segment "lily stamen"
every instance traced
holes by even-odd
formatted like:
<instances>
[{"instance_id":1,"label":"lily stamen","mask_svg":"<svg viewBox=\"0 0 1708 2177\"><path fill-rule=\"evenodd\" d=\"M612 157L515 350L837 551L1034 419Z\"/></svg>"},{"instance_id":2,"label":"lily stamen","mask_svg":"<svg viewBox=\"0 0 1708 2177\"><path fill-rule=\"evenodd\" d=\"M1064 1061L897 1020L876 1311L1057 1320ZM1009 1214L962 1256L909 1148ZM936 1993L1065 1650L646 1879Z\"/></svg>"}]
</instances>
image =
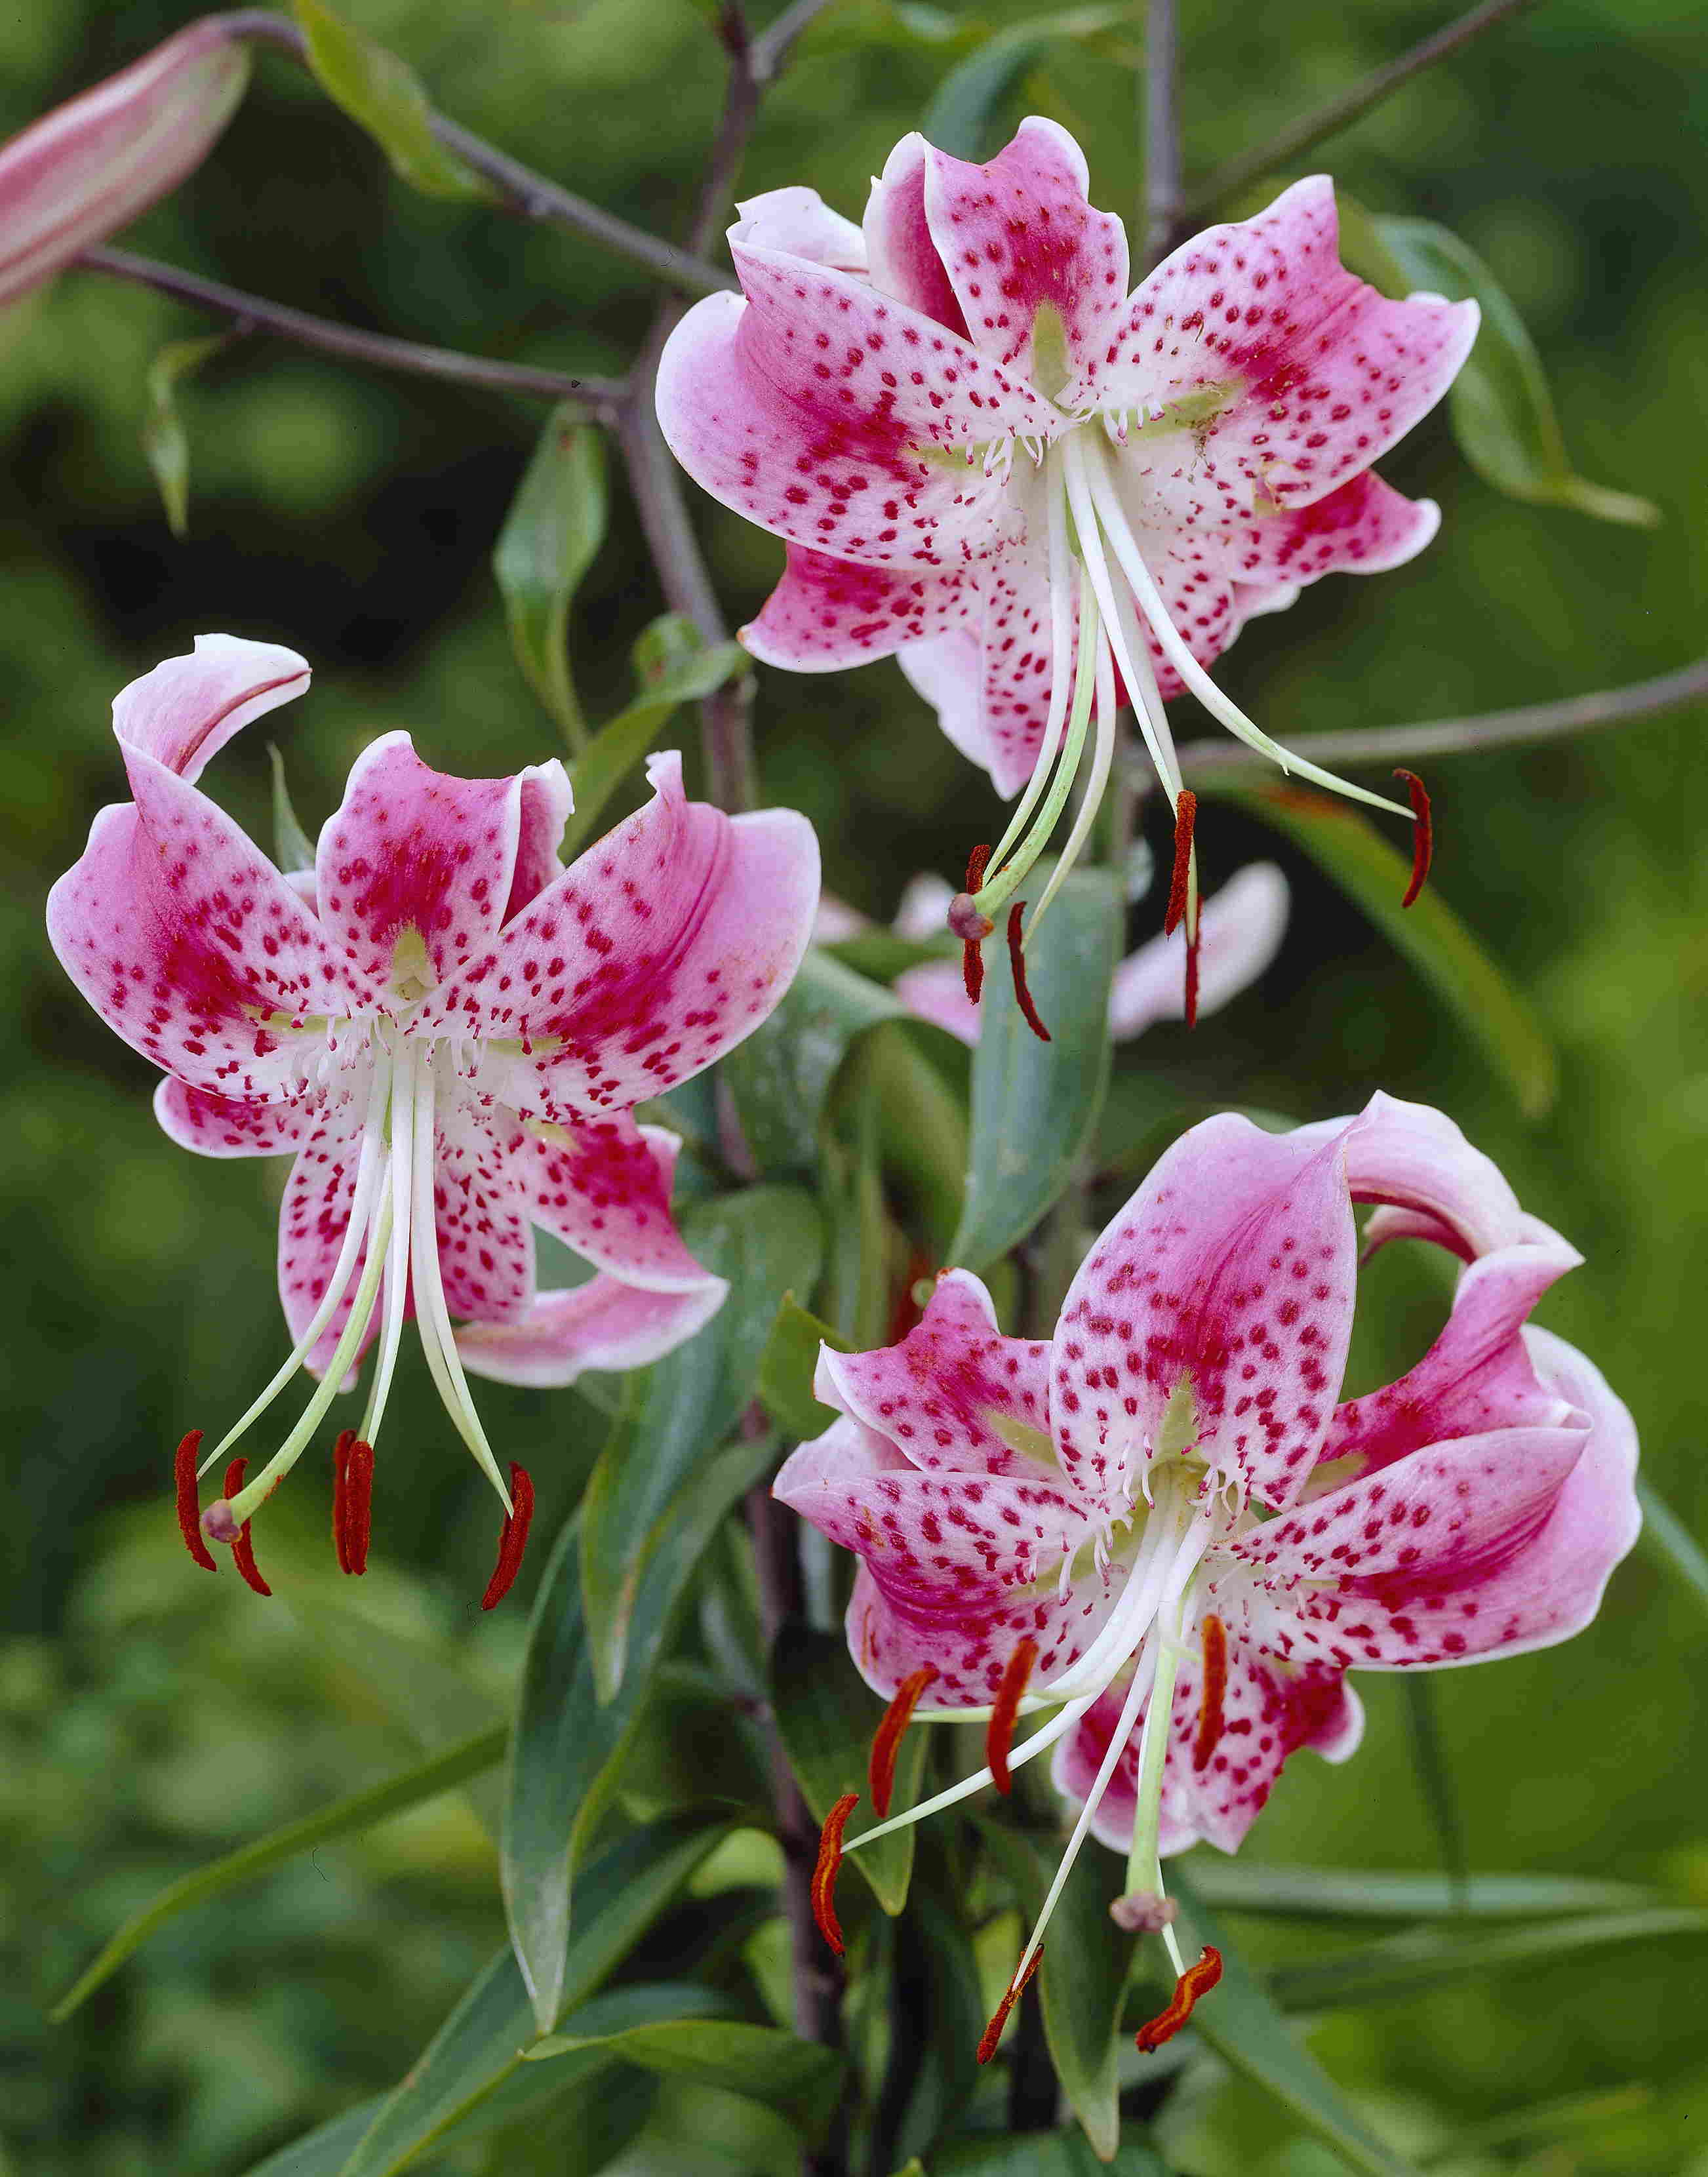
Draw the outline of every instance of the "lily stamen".
<instances>
[{"instance_id":1,"label":"lily stamen","mask_svg":"<svg viewBox=\"0 0 1708 2177\"><path fill-rule=\"evenodd\" d=\"M881 1818L888 1815L892 1794L894 1771L902 1740L920 1696L940 1677L936 1667L927 1665L910 1674L900 1685L874 1736L869 1760L869 1786L873 1805Z\"/></svg>"},{"instance_id":2,"label":"lily stamen","mask_svg":"<svg viewBox=\"0 0 1708 2177\"><path fill-rule=\"evenodd\" d=\"M1039 1653L1036 1642L1029 1636L1023 1638L1008 1658L988 1722L985 1743L987 1764L996 1790L1006 1798L1012 1790L1008 1756L1021 1703Z\"/></svg>"},{"instance_id":3,"label":"lily stamen","mask_svg":"<svg viewBox=\"0 0 1708 2177\"><path fill-rule=\"evenodd\" d=\"M1192 1754L1193 1771L1201 1774L1208 1766L1225 1727L1224 1709L1227 1671L1227 1636L1221 1618L1212 1612L1205 1613L1201 1626L1203 1680L1200 1709Z\"/></svg>"},{"instance_id":4,"label":"lily stamen","mask_svg":"<svg viewBox=\"0 0 1708 2177\"><path fill-rule=\"evenodd\" d=\"M1410 908L1419 896L1428 876L1432 858L1432 814L1430 798L1422 779L1411 771L1397 767L1392 774L1406 784L1414 820L1413 866L1411 879L1401 903L1403 908Z\"/></svg>"},{"instance_id":5,"label":"lily stamen","mask_svg":"<svg viewBox=\"0 0 1708 2177\"><path fill-rule=\"evenodd\" d=\"M1198 2001L1220 1982L1223 1969L1220 1951L1206 1945L1196 1963L1180 1972L1171 2000L1163 2011L1141 2027L1135 2036L1136 2046L1141 2053L1154 2053L1186 2025Z\"/></svg>"},{"instance_id":6,"label":"lily stamen","mask_svg":"<svg viewBox=\"0 0 1708 2177\"><path fill-rule=\"evenodd\" d=\"M243 1580L255 1592L263 1596L270 1596L272 1590L259 1573L254 1558L249 1523L244 1522L231 1544L232 1560ZM240 1455L231 1462L223 1481L222 1493L228 1498L239 1491L248 1462Z\"/></svg>"},{"instance_id":7,"label":"lily stamen","mask_svg":"<svg viewBox=\"0 0 1708 2177\"><path fill-rule=\"evenodd\" d=\"M510 1469L511 1507L501 1530L495 1568L482 1599L482 1610L492 1610L507 1593L519 1570L529 1532L534 1504L534 1492L530 1474L519 1463L512 1462Z\"/></svg>"},{"instance_id":8,"label":"lily stamen","mask_svg":"<svg viewBox=\"0 0 1708 2177\"><path fill-rule=\"evenodd\" d=\"M187 1549L199 1566L214 1572L219 1569L202 1537L197 1483L197 1455L203 1432L194 1428L185 1434L177 1447L174 1464L176 1500L178 1522Z\"/></svg>"},{"instance_id":9,"label":"lily stamen","mask_svg":"<svg viewBox=\"0 0 1708 2177\"><path fill-rule=\"evenodd\" d=\"M981 2065L988 2063L994 2055L1010 2013L1041 1963L1041 1950L1034 1953L1012 1981L984 2032L978 2046L977 2060Z\"/></svg>"},{"instance_id":10,"label":"lily stamen","mask_svg":"<svg viewBox=\"0 0 1708 2177\"><path fill-rule=\"evenodd\" d=\"M817 1859L810 1886L810 1897L816 1923L826 1943L838 1957L845 1954L845 1944L834 1903L835 1886L843 1854L843 1836L849 1815L859 1803L859 1794L850 1792L838 1799L822 1825Z\"/></svg>"}]
</instances>

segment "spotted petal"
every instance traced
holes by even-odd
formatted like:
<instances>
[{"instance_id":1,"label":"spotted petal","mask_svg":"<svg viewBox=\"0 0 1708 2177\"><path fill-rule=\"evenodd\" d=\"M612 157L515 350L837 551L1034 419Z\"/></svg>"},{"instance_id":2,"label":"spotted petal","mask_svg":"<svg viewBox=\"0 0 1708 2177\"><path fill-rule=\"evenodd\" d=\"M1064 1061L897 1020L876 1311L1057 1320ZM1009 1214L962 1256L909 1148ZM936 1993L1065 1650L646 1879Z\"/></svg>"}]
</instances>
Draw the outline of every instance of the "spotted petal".
<instances>
[{"instance_id":1,"label":"spotted petal","mask_svg":"<svg viewBox=\"0 0 1708 2177\"><path fill-rule=\"evenodd\" d=\"M638 1126L628 1114L569 1127L519 1127L510 1143L532 1219L602 1270L611 1271L636 1288L658 1291L693 1291L718 1282L692 1256L677 1230L670 1209L670 1194L679 1140L664 1128Z\"/></svg>"},{"instance_id":2,"label":"spotted petal","mask_svg":"<svg viewBox=\"0 0 1708 2177\"><path fill-rule=\"evenodd\" d=\"M1053 1431L1065 1472L1085 1492L1118 1507L1133 1499L1177 1385L1190 1379L1198 1456L1223 1474L1242 1478L1264 1503L1285 1507L1301 1492L1320 1448L1344 1367L1351 1323L1356 1239L1340 1145L1266 1134L1241 1117L1224 1114L1194 1128L1165 1154L1124 1212L1105 1230L1068 1291L1055 1342L1050 1405Z\"/></svg>"},{"instance_id":3,"label":"spotted petal","mask_svg":"<svg viewBox=\"0 0 1708 2177\"><path fill-rule=\"evenodd\" d=\"M970 568L963 580L970 597L963 625L903 647L898 659L912 685L936 709L940 728L961 752L988 772L998 793L1011 799L1024 787L1035 766L1048 717L1054 647L1047 576L1034 556L1015 552L1001 565ZM1077 637L1071 645L1067 671L1077 652Z\"/></svg>"},{"instance_id":4,"label":"spotted petal","mask_svg":"<svg viewBox=\"0 0 1708 2177\"><path fill-rule=\"evenodd\" d=\"M435 1241L447 1308L451 1317L508 1324L526 1320L534 1296L534 1253L526 1176L508 1146L513 1130L495 1127L487 1116L463 1099L445 1099L437 1113L434 1176Z\"/></svg>"},{"instance_id":5,"label":"spotted petal","mask_svg":"<svg viewBox=\"0 0 1708 2177\"><path fill-rule=\"evenodd\" d=\"M863 226L874 287L963 337L968 329L959 301L931 232L925 206L926 169L932 150L922 136L914 132L900 140L889 155L881 177L873 181Z\"/></svg>"},{"instance_id":6,"label":"spotted petal","mask_svg":"<svg viewBox=\"0 0 1708 2177\"><path fill-rule=\"evenodd\" d=\"M691 1338L718 1311L727 1290L721 1279L684 1292L645 1291L603 1273L574 1289L537 1295L525 1318L516 1323L474 1323L457 1331L456 1345L466 1367L474 1374L527 1388L556 1389L572 1383L585 1370L623 1371L651 1364Z\"/></svg>"},{"instance_id":7,"label":"spotted petal","mask_svg":"<svg viewBox=\"0 0 1708 2177\"><path fill-rule=\"evenodd\" d=\"M1492 1160L1469 1143L1456 1124L1432 1107L1408 1103L1378 1091L1351 1129L1345 1120L1328 1121L1298 1129L1293 1138L1322 1142L1345 1132L1348 1184L1355 1201L1379 1204L1366 1227L1367 1252L1400 1236L1422 1238L1448 1248L1468 1262L1487 1252L1528 1240L1558 1241L1547 1226L1522 1210L1512 1189Z\"/></svg>"},{"instance_id":8,"label":"spotted petal","mask_svg":"<svg viewBox=\"0 0 1708 2177\"><path fill-rule=\"evenodd\" d=\"M306 1098L294 1101L268 1101L214 1096L169 1076L159 1082L154 1097L155 1114L165 1133L181 1147L214 1159L282 1154L299 1149L318 1123L320 1099Z\"/></svg>"},{"instance_id":9,"label":"spotted petal","mask_svg":"<svg viewBox=\"0 0 1708 2177\"><path fill-rule=\"evenodd\" d=\"M278 1280L281 1301L292 1341L303 1336L324 1298L349 1225L358 1162L363 1113L356 1099L338 1095L325 1099L294 1161L281 1205L278 1247ZM365 1247L341 1301L305 1364L314 1374L324 1374L351 1314ZM383 1285L354 1358L358 1359L377 1330L383 1301Z\"/></svg>"},{"instance_id":10,"label":"spotted petal","mask_svg":"<svg viewBox=\"0 0 1708 2177\"><path fill-rule=\"evenodd\" d=\"M903 645L930 641L968 623L980 609L976 588L958 571L939 575L919 570L891 570L856 564L791 544L783 576L756 619L740 630L742 644L761 661L799 671L826 671L862 663L892 654Z\"/></svg>"}]
</instances>

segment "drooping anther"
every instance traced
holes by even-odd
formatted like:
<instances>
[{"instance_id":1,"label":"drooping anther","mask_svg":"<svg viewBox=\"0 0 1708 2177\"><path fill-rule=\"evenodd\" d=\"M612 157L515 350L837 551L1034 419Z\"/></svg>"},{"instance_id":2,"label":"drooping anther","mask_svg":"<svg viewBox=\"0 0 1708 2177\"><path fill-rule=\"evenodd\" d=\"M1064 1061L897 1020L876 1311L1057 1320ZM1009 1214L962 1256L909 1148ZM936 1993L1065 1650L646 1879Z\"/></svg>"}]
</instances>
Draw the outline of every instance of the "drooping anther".
<instances>
[{"instance_id":1,"label":"drooping anther","mask_svg":"<svg viewBox=\"0 0 1708 2177\"><path fill-rule=\"evenodd\" d=\"M835 1907L835 1887L843 1855L843 1836L849 1815L858 1804L859 1794L850 1792L837 1800L822 1825L817 1859L810 1885L811 1905L816 1926L827 1944L838 1956L844 1955L845 1944Z\"/></svg>"},{"instance_id":2,"label":"drooping anther","mask_svg":"<svg viewBox=\"0 0 1708 2177\"><path fill-rule=\"evenodd\" d=\"M1188 1029L1195 1027L1198 1010L1200 970L1200 926L1198 916L1192 914L1187 925L1184 1000L1184 1021Z\"/></svg>"},{"instance_id":3,"label":"drooping anther","mask_svg":"<svg viewBox=\"0 0 1708 2177\"><path fill-rule=\"evenodd\" d=\"M1007 1797L1012 1787L1008 1756L1019 1706L1038 1656L1037 1644L1029 1636L1023 1638L1007 1660L993 1704L986 1733L986 1761L996 1791Z\"/></svg>"},{"instance_id":4,"label":"drooping anther","mask_svg":"<svg viewBox=\"0 0 1708 2177\"><path fill-rule=\"evenodd\" d=\"M347 1428L339 1433L333 1449L332 1536L340 1570L348 1574L352 1569L346 1541L346 1530L348 1460L350 1450L357 1440L355 1430Z\"/></svg>"},{"instance_id":5,"label":"drooping anther","mask_svg":"<svg viewBox=\"0 0 1708 2177\"><path fill-rule=\"evenodd\" d=\"M880 1818L887 1817L890 1810L895 1767L901 1742L919 1698L940 1674L935 1666L924 1665L901 1683L874 1736L869 1761L869 1784L874 1807Z\"/></svg>"},{"instance_id":6,"label":"drooping anther","mask_svg":"<svg viewBox=\"0 0 1708 2177\"><path fill-rule=\"evenodd\" d=\"M374 1452L370 1443L352 1436L345 1454L339 1549L340 1563L345 1571L354 1575L365 1574L370 1540Z\"/></svg>"},{"instance_id":7,"label":"drooping anther","mask_svg":"<svg viewBox=\"0 0 1708 2177\"><path fill-rule=\"evenodd\" d=\"M267 1597L272 1591L256 1566L251 1537L251 1522L244 1520L231 1545L233 1561L239 1574L253 1591ZM231 1460L224 1477L221 1492L227 1500L235 1497L241 1488L248 1460L241 1455Z\"/></svg>"},{"instance_id":8,"label":"drooping anther","mask_svg":"<svg viewBox=\"0 0 1708 2177\"><path fill-rule=\"evenodd\" d=\"M1196 795L1190 790L1182 788L1179 794L1175 816L1175 848L1169 895L1164 925L1164 935L1171 935L1186 914L1188 901L1196 814Z\"/></svg>"},{"instance_id":9,"label":"drooping anther","mask_svg":"<svg viewBox=\"0 0 1708 2177\"><path fill-rule=\"evenodd\" d=\"M969 859L965 889L953 897L947 912L948 928L962 941L963 978L969 1001L977 1004L981 996L984 974L981 947L983 939L990 935L995 925L978 909L974 896L980 888L991 848L986 844L975 847Z\"/></svg>"},{"instance_id":10,"label":"drooping anther","mask_svg":"<svg viewBox=\"0 0 1708 2177\"><path fill-rule=\"evenodd\" d=\"M196 1428L185 1434L176 1450L174 1466L177 1514L183 1541L191 1557L201 1568L216 1572L218 1565L202 1539L196 1470L202 1432Z\"/></svg>"},{"instance_id":11,"label":"drooping anther","mask_svg":"<svg viewBox=\"0 0 1708 2177\"><path fill-rule=\"evenodd\" d=\"M495 1568L481 1601L482 1610L491 1610L502 1600L513 1582L522 1560L534 1506L534 1492L530 1476L525 1468L513 1461L510 1468L510 1491L513 1509L505 1520L500 1536Z\"/></svg>"},{"instance_id":12,"label":"drooping anther","mask_svg":"<svg viewBox=\"0 0 1708 2177\"><path fill-rule=\"evenodd\" d=\"M1134 2039L1140 2053L1152 2053L1175 2035L1187 2022L1198 2000L1216 1985L1222 1975L1221 1954L1213 1946L1205 1946L1198 1961L1178 1978L1172 1999L1165 2011L1140 2027Z\"/></svg>"},{"instance_id":13,"label":"drooping anther","mask_svg":"<svg viewBox=\"0 0 1708 2177\"><path fill-rule=\"evenodd\" d=\"M1209 1613L1202 1621L1203 1684L1199 1712L1192 1752L1192 1765L1195 1774L1205 1771L1224 1732L1228 1646L1225 1625L1218 1615Z\"/></svg>"},{"instance_id":14,"label":"drooping anther","mask_svg":"<svg viewBox=\"0 0 1708 2177\"><path fill-rule=\"evenodd\" d=\"M1132 1934L1157 1934L1175 1922L1179 1909L1175 1901L1154 1892L1136 1891L1111 1900L1108 1909L1111 1921L1123 1931Z\"/></svg>"},{"instance_id":15,"label":"drooping anther","mask_svg":"<svg viewBox=\"0 0 1708 2177\"><path fill-rule=\"evenodd\" d=\"M1023 1018L1036 1036L1047 1043L1052 1040L1035 1007L1027 983L1022 933L1022 919L1026 902L1016 901L1011 908L1007 924L1007 940L1016 996Z\"/></svg>"},{"instance_id":16,"label":"drooping anther","mask_svg":"<svg viewBox=\"0 0 1708 2177\"><path fill-rule=\"evenodd\" d=\"M981 2065L988 2063L994 2054L1010 2013L1042 1961L1040 1948L1034 1951L1016 1981L1012 1982L985 2030L978 2046L977 2060Z\"/></svg>"},{"instance_id":17,"label":"drooping anther","mask_svg":"<svg viewBox=\"0 0 1708 2177\"><path fill-rule=\"evenodd\" d=\"M1411 877L1402 901L1402 908L1410 908L1419 896L1429 874L1432 855L1432 817L1430 797L1420 778L1408 770L1396 767L1393 775L1405 784L1414 818L1414 852Z\"/></svg>"}]
</instances>

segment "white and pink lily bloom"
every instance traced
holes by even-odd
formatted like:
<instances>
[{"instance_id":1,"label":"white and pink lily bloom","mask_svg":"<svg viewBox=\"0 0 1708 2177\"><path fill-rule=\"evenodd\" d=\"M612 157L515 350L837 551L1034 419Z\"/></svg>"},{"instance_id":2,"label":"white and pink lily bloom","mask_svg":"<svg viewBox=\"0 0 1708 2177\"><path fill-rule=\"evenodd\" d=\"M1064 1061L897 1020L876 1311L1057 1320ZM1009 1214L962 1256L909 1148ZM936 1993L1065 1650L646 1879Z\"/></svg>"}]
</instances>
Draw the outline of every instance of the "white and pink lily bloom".
<instances>
[{"instance_id":1,"label":"white and pink lily bloom","mask_svg":"<svg viewBox=\"0 0 1708 2177\"><path fill-rule=\"evenodd\" d=\"M1184 1135L1097 1241L1067 1296L1052 1339L1001 1336L985 1286L962 1270L942 1275L922 1322L898 1346L852 1356L822 1350L815 1393L843 1416L784 1465L775 1493L862 1560L846 1621L854 1661L892 1709L881 1739L890 1749L909 1713L989 1723L989 1762L977 1775L851 1840L848 1851L961 1798L1053 1748L1055 1782L1080 1809L1060 1872L1010 1989L1031 1968L1067 1869L1089 1832L1126 1854L1128 1919L1160 1927L1188 2000L1201 1988L1166 1927L1160 1858L1201 1840L1235 1851L1296 1749L1345 1760L1362 1730L1349 1669L1442 1668L1549 1645L1583 1629L1638 1529L1632 1419L1588 1359L1527 1320L1537 1300L1581 1258L1520 1205L1498 1171L1439 1112L1378 1095L1360 1116L1274 1136L1227 1114ZM1352 1324L1359 1203L1377 1203L1364 1241L1426 1238L1464 1261L1448 1322L1428 1354L1394 1385L1337 1404ZM1050 1706L1055 1715L1020 1744L1008 1743L1017 1714ZM1156 2022L1152 2046L1186 2014Z\"/></svg>"},{"instance_id":2,"label":"white and pink lily bloom","mask_svg":"<svg viewBox=\"0 0 1708 2177\"><path fill-rule=\"evenodd\" d=\"M1188 688L1233 732L1290 771L1403 816L1416 814L1288 755L1219 690L1206 671L1252 614L1281 608L1324 573L1387 570L1420 552L1439 524L1434 504L1406 500L1370 466L1443 396L1469 350L1478 324L1475 303L1387 299L1341 267L1333 184L1322 176L1296 183L1257 218L1206 229L1132 289L1122 222L1089 206L1085 157L1066 130L1034 117L989 164L963 162L911 134L895 147L857 227L799 187L747 201L729 238L742 292L700 300L673 333L658 372L658 416L676 456L708 493L787 542L784 577L741 639L761 660L820 672L896 653L952 740L1021 803L976 889L975 914L986 921L1010 898L1058 820L1088 745L1091 772L1060 867L1070 867L1088 833L1114 757L1117 699L1129 699L1189 851L1191 822L1163 701Z\"/></svg>"},{"instance_id":3,"label":"white and pink lily bloom","mask_svg":"<svg viewBox=\"0 0 1708 2177\"><path fill-rule=\"evenodd\" d=\"M1275 865L1261 861L1246 865L1203 904L1200 934L1201 958L1196 1008L1198 1018L1214 1012L1245 990L1264 973L1278 952L1288 920L1290 898L1286 878ZM1157 1022L1185 1018L1186 930L1178 925L1173 931L1147 941L1118 964L1112 981L1108 1012L1109 1034L1113 1042L1132 1041ZM891 987L909 1012L974 1047L978 1043L981 1016L958 960L923 961L898 974ZM941 932L952 899L952 888L941 879L923 872L909 881L892 926L898 936L924 941ZM861 934L865 919L838 899L823 898L814 930L816 941L832 943Z\"/></svg>"},{"instance_id":4,"label":"white and pink lily bloom","mask_svg":"<svg viewBox=\"0 0 1708 2177\"><path fill-rule=\"evenodd\" d=\"M817 842L805 818L784 810L733 818L684 798L678 755L651 759L653 799L565 870L557 854L572 799L555 760L502 779L461 779L428 768L401 731L383 735L360 756L308 870L282 873L194 783L205 763L238 729L308 687L309 667L289 649L210 635L123 690L113 718L134 799L100 811L83 856L52 889L47 927L61 962L108 1025L165 1072L155 1109L174 1141L208 1156L292 1155L280 1219L278 1284L295 1350L203 1469L250 1429L302 1366L322 1379L299 1420L247 1487L237 1460L222 1494L197 1521L196 1432L179 1455L180 1512L193 1552L211 1565L199 1535L232 1543L248 1577L248 1520L304 1449L371 1342L379 1346L363 1422L338 1442L336 1534L347 1570L362 1569L372 1455L409 1313L447 1413L505 1503L507 1547L526 1509L505 1485L469 1394L465 1371L537 1387L651 1361L694 1334L721 1305L726 1287L690 1254L670 1214L675 1137L634 1121L632 1107L702 1070L753 1030L779 1002L805 948L819 893ZM590 1280L565 1291L537 1289L533 1228L555 1236L594 1268Z\"/></svg>"},{"instance_id":5,"label":"white and pink lily bloom","mask_svg":"<svg viewBox=\"0 0 1708 2177\"><path fill-rule=\"evenodd\" d=\"M191 174L220 136L243 94L249 74L248 50L225 19L210 17L188 27L125 70L42 117L0 148L0 303L9 302L62 270L83 249L123 227Z\"/></svg>"}]
</instances>

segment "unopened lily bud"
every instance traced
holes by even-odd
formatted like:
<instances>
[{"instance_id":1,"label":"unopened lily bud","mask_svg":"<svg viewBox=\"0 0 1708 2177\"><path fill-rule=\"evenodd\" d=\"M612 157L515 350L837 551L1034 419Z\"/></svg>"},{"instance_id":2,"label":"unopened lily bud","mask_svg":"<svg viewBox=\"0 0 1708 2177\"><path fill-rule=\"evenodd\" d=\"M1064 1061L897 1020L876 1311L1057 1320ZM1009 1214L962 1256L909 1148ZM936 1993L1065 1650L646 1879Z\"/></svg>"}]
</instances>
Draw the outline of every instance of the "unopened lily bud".
<instances>
[{"instance_id":1,"label":"unopened lily bud","mask_svg":"<svg viewBox=\"0 0 1708 2177\"><path fill-rule=\"evenodd\" d=\"M1110 1918L1121 1931L1135 1934L1160 1933L1176 1921L1178 1908L1175 1901L1152 1892L1140 1891L1114 1898L1109 1907Z\"/></svg>"},{"instance_id":2,"label":"unopened lily bud","mask_svg":"<svg viewBox=\"0 0 1708 2177\"><path fill-rule=\"evenodd\" d=\"M8 303L51 276L89 246L122 229L146 208L168 194L199 165L226 124L246 86L250 63L247 49L218 18L209 18L177 34L135 64L35 121L0 150L0 303Z\"/></svg>"}]
</instances>

